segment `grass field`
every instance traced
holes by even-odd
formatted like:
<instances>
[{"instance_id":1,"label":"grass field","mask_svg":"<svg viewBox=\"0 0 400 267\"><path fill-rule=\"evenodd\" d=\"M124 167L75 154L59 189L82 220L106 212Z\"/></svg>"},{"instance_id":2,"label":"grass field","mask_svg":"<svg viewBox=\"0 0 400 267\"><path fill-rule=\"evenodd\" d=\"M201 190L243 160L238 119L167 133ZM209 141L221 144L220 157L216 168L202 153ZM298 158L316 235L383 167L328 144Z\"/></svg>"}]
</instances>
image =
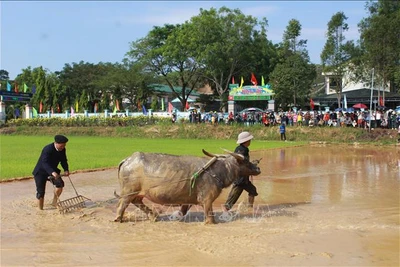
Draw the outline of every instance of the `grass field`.
<instances>
[{"instance_id":1,"label":"grass field","mask_svg":"<svg viewBox=\"0 0 400 267\"><path fill-rule=\"evenodd\" d=\"M83 136L68 136L70 140L67 145L67 154L69 162L70 171L85 170L112 167L117 167L120 161L131 154L136 151L164 153L179 155L188 155L203 156L201 150L204 149L212 153L220 154L225 153L219 148L224 148L232 151L236 148L235 140L231 139L218 140L214 139L147 139L123 137L105 137ZM53 135L43 136L7 135L0 135L1 150L0 155L1 164L0 171L0 180L5 180L13 178L30 177L33 169L37 161L43 147L53 141ZM304 142L259 141L254 139L250 148L251 151L257 150L301 145L306 143Z\"/></svg>"}]
</instances>

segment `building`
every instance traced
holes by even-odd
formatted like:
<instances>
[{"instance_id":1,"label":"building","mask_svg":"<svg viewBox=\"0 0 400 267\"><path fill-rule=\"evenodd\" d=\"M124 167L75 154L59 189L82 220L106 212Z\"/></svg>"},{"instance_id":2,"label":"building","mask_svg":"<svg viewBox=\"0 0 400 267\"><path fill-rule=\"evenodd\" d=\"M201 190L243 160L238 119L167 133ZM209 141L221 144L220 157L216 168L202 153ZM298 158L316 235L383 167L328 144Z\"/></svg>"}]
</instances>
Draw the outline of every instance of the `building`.
<instances>
[{"instance_id":1,"label":"building","mask_svg":"<svg viewBox=\"0 0 400 267\"><path fill-rule=\"evenodd\" d=\"M360 103L364 104L369 107L372 102L372 108L375 109L380 107L393 108L393 109L400 104L400 94L392 92L391 93L388 85L384 88L379 84L374 84L373 89L369 82L355 82L351 80L351 74L347 74L342 80L343 88L341 94L341 107L348 108L346 107L351 107L355 104ZM334 75L330 73L322 73L325 77L325 86L324 95L312 97L317 110L318 109L323 110L328 108L331 110L338 108L338 98L339 96L336 91L338 85L336 84Z\"/></svg>"}]
</instances>

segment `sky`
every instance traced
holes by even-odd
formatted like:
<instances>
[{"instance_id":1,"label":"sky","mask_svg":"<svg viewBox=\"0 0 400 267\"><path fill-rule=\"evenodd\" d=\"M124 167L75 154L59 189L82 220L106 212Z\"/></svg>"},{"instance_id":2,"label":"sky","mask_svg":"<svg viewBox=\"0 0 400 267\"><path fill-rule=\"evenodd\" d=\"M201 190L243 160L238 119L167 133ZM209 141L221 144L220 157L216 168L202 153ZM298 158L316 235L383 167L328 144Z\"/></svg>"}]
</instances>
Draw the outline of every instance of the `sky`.
<instances>
[{"instance_id":1,"label":"sky","mask_svg":"<svg viewBox=\"0 0 400 267\"><path fill-rule=\"evenodd\" d=\"M348 17L347 22L350 28L345 33L346 40L359 40L359 34L357 24L364 18L368 16L365 7L366 1L0 1L0 8L1 37L0 46L0 68L9 72L9 78L13 79L27 67L35 68L41 66L51 72L63 70L64 65L82 61L96 64L100 62L121 62L130 48L130 43L146 36L154 26L162 26L166 24L180 24L199 14L200 8L207 9L225 6L232 9L238 8L246 15L250 15L260 19L264 17L268 19L267 38L274 43L279 43L288 24L291 19L297 19L302 27L300 38L307 40L307 46L312 64L320 64L320 55L324 46L327 24L333 15L338 12L343 12Z\"/></svg>"}]
</instances>

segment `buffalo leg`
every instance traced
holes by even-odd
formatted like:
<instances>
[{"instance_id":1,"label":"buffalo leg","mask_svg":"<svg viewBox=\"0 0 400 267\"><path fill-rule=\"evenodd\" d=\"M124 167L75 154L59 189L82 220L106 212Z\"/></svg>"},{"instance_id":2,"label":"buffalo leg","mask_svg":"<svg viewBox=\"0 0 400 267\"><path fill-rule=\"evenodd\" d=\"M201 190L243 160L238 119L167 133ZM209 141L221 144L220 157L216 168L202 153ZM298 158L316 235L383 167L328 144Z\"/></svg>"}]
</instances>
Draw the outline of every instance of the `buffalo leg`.
<instances>
[{"instance_id":1,"label":"buffalo leg","mask_svg":"<svg viewBox=\"0 0 400 267\"><path fill-rule=\"evenodd\" d=\"M133 198L127 197L123 197L119 199L119 201L117 211L117 217L113 220L116 222L122 222L123 216L126 209L131 202L131 199Z\"/></svg>"},{"instance_id":2,"label":"buffalo leg","mask_svg":"<svg viewBox=\"0 0 400 267\"><path fill-rule=\"evenodd\" d=\"M208 201L204 203L205 222L205 224L213 224L215 223L213 210L212 209L212 201Z\"/></svg>"},{"instance_id":3,"label":"buffalo leg","mask_svg":"<svg viewBox=\"0 0 400 267\"><path fill-rule=\"evenodd\" d=\"M193 205L181 205L180 211L182 214L182 216L185 216L191 207Z\"/></svg>"},{"instance_id":4,"label":"buffalo leg","mask_svg":"<svg viewBox=\"0 0 400 267\"><path fill-rule=\"evenodd\" d=\"M147 214L147 215L151 221L156 221L158 217L158 213L146 206L143 202L142 198L137 198L133 200L132 203L145 213Z\"/></svg>"}]
</instances>

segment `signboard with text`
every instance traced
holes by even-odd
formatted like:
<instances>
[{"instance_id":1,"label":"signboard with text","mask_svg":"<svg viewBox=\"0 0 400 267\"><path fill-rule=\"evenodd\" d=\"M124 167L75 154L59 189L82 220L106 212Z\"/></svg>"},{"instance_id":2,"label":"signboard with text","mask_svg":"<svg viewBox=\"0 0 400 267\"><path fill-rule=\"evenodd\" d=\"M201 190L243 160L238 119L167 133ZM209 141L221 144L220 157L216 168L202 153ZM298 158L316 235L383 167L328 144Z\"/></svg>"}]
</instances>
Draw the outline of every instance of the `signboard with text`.
<instances>
[{"instance_id":1,"label":"signboard with text","mask_svg":"<svg viewBox=\"0 0 400 267\"><path fill-rule=\"evenodd\" d=\"M232 88L230 92L229 93L228 100L232 101L245 101L264 100L271 100L273 95L274 95L273 91L270 89L270 85L266 85L264 86L245 86Z\"/></svg>"},{"instance_id":2,"label":"signboard with text","mask_svg":"<svg viewBox=\"0 0 400 267\"><path fill-rule=\"evenodd\" d=\"M32 93L19 93L7 91L0 91L0 97L1 101L5 101L3 102L9 101L28 102L30 101L32 97Z\"/></svg>"}]
</instances>

